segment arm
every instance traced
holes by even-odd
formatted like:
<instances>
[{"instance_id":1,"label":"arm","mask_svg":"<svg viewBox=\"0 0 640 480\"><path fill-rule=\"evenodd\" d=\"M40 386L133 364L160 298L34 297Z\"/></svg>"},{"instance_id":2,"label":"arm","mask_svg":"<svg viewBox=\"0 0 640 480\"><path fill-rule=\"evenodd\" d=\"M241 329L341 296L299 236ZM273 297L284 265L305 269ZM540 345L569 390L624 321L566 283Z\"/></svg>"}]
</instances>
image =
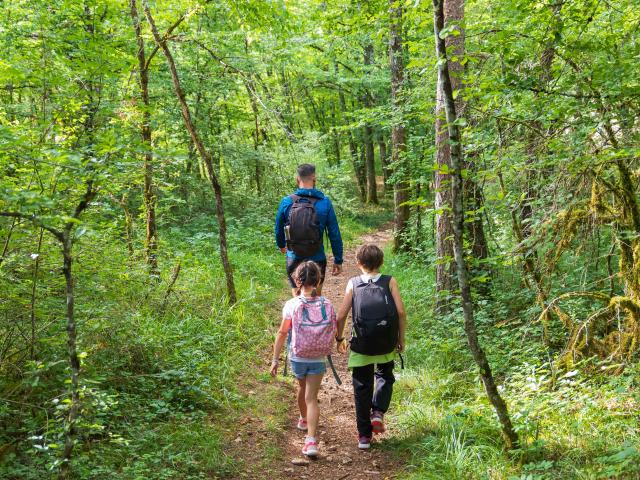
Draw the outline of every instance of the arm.
<instances>
[{"instance_id":1,"label":"arm","mask_svg":"<svg viewBox=\"0 0 640 480\"><path fill-rule=\"evenodd\" d=\"M279 363L279 357L282 349L287 338L288 333L291 328L291 319L287 318L283 318L282 322L276 336L273 353L273 359L271 365L270 372L272 376L276 376Z\"/></svg>"},{"instance_id":2,"label":"arm","mask_svg":"<svg viewBox=\"0 0 640 480\"><path fill-rule=\"evenodd\" d=\"M348 282L344 298L337 315L337 338L344 338L344 330L347 317L351 309L352 305L352 299L353 295L352 286L351 282ZM343 341L338 343L338 349L339 353L346 353L346 345Z\"/></svg>"},{"instance_id":3,"label":"arm","mask_svg":"<svg viewBox=\"0 0 640 480\"><path fill-rule=\"evenodd\" d=\"M396 280L392 277L390 284L391 291L396 307L398 313L399 321L399 332L398 351L401 353L405 350L405 340L407 317L406 311L402 300Z\"/></svg>"},{"instance_id":4,"label":"arm","mask_svg":"<svg viewBox=\"0 0 640 480\"><path fill-rule=\"evenodd\" d=\"M343 262L343 244L337 218L332 204L330 204L327 220L327 225L326 227L330 241L334 257L334 263L340 266Z\"/></svg>"},{"instance_id":5,"label":"arm","mask_svg":"<svg viewBox=\"0 0 640 480\"><path fill-rule=\"evenodd\" d=\"M286 222L285 214L286 206L286 198L281 201L276 215L275 224L275 235L276 243L281 252L286 253L286 243L284 231L284 227Z\"/></svg>"}]
</instances>

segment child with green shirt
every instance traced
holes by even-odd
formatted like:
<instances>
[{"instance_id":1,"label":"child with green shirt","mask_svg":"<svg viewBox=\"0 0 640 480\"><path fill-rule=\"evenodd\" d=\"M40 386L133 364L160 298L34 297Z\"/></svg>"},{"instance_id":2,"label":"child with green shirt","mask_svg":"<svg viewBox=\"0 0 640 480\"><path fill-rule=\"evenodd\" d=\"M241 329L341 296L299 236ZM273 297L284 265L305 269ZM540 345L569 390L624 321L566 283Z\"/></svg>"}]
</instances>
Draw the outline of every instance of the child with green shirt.
<instances>
[{"instance_id":1,"label":"child with green shirt","mask_svg":"<svg viewBox=\"0 0 640 480\"><path fill-rule=\"evenodd\" d=\"M380 274L379 270L383 262L383 251L375 245L365 244L358 248L356 255L356 263L362 274L349 280L344 299L337 316L338 324L338 351L342 353L346 352L346 345L343 340L343 333L348 312L353 310L353 323L351 345L348 366L352 371L358 433L358 448L369 449L373 433L385 432L383 417L389 406L392 394L392 387L395 380L393 373L395 353L405 351L406 314L396 281L393 277Z\"/></svg>"}]
</instances>

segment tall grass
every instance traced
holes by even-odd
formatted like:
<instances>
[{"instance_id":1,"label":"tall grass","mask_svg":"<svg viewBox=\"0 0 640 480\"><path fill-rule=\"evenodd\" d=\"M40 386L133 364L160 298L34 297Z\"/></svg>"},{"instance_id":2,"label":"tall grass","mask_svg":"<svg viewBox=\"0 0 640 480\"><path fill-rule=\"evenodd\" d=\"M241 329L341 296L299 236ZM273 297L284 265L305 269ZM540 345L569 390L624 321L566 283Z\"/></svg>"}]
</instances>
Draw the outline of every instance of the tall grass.
<instances>
[{"instance_id":1,"label":"tall grass","mask_svg":"<svg viewBox=\"0 0 640 480\"><path fill-rule=\"evenodd\" d=\"M500 386L523 444L521 451L508 453L504 450L497 419L487 400L465 342L461 312L455 309L451 315L436 317L433 313L433 299L428 292L434 292L432 266L413 257L395 256L387 250L385 272L396 276L409 313L409 334L407 354L407 369L399 374L390 415L398 433L385 447L398 453L409 452L408 479L567 479L640 478L640 438L638 378L638 366L633 367L620 377L610 377L590 367L562 373L553 367L553 362L530 321L531 312L522 306L522 298L527 292L518 293L519 286L507 283L494 285L493 298L478 303L478 319L482 342L498 375Z\"/></svg>"}]
</instances>

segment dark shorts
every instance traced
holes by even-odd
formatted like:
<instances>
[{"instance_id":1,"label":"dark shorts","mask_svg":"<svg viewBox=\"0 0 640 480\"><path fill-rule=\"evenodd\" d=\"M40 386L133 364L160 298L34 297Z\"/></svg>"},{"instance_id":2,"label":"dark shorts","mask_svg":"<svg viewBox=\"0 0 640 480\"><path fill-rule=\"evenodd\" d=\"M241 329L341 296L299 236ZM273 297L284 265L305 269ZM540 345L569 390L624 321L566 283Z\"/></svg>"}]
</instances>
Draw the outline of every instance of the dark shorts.
<instances>
[{"instance_id":1,"label":"dark shorts","mask_svg":"<svg viewBox=\"0 0 640 480\"><path fill-rule=\"evenodd\" d=\"M295 270L299 264L306 260L304 259L296 259L286 256L286 270L289 282L291 288L296 288L296 284L293 280L292 275ZM313 261L320 267L321 273L321 284L324 283L327 263L326 259L321 261Z\"/></svg>"}]
</instances>

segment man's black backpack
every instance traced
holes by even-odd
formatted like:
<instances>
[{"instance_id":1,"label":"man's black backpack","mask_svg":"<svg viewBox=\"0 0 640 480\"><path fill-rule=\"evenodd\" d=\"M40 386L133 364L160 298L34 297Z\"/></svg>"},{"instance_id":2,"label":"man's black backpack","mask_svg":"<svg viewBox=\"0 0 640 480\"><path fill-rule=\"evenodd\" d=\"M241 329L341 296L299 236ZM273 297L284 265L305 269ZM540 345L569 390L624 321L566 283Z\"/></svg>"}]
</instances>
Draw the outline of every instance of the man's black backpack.
<instances>
[{"instance_id":1,"label":"man's black backpack","mask_svg":"<svg viewBox=\"0 0 640 480\"><path fill-rule=\"evenodd\" d=\"M294 201L289 211L288 225L289 231L287 242L288 249L294 252L296 256L305 258L310 257L317 253L322 245L322 239L316 214L315 203L320 199L313 197L303 197L294 194L289 197Z\"/></svg>"},{"instance_id":2,"label":"man's black backpack","mask_svg":"<svg viewBox=\"0 0 640 480\"><path fill-rule=\"evenodd\" d=\"M379 355L391 353L396 349L399 337L399 323L397 309L391 293L390 282L392 277L387 275L381 275L377 281L363 282L360 276L351 279L353 290L352 303L353 333L351 341L351 351L367 355Z\"/></svg>"}]
</instances>

